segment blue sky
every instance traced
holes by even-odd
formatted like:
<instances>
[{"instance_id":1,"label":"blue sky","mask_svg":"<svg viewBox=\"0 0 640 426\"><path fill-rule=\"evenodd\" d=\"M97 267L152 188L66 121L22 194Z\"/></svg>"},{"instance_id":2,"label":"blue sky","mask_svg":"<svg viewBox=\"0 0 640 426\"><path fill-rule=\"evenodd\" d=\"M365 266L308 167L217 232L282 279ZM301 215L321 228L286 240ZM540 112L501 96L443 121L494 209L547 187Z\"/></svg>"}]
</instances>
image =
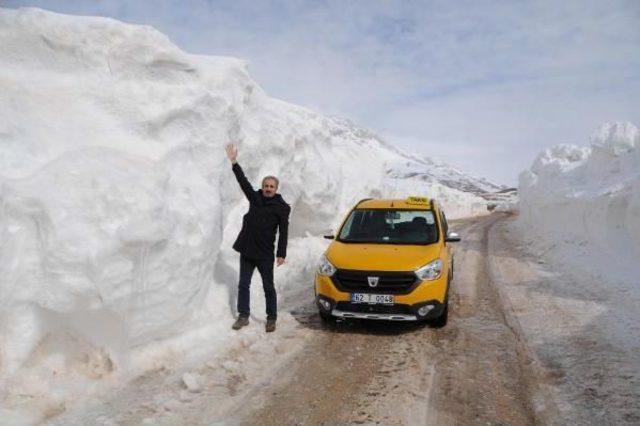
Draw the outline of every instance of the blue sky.
<instances>
[{"instance_id":1,"label":"blue sky","mask_svg":"<svg viewBox=\"0 0 640 426\"><path fill-rule=\"evenodd\" d=\"M640 125L640 1L345 1L220 1L190 0L12 1L0 2L5 7L35 6L63 13L108 16L128 22L150 24L169 36L180 48L193 53L234 56L249 60L252 76L272 96L327 113L346 117L374 130L399 147L443 160L469 172L508 184L516 184L518 172L528 167L541 149L559 143L588 144L589 135L601 122L623 120Z\"/></svg>"}]
</instances>

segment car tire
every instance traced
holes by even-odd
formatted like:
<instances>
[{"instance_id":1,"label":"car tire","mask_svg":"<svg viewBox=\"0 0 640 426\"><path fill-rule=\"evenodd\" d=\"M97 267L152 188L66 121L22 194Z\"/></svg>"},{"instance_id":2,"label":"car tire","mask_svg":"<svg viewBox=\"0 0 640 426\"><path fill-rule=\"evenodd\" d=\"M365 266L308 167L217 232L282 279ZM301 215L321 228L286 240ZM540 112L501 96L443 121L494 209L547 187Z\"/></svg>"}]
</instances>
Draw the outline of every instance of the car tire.
<instances>
[{"instance_id":1,"label":"car tire","mask_svg":"<svg viewBox=\"0 0 640 426\"><path fill-rule=\"evenodd\" d=\"M319 316L323 323L334 323L336 318L329 313L328 313L322 310L319 310Z\"/></svg>"},{"instance_id":2,"label":"car tire","mask_svg":"<svg viewBox=\"0 0 640 426\"><path fill-rule=\"evenodd\" d=\"M444 327L447 323L448 319L448 298L445 302L445 306L440 316L430 321L430 323L431 327L436 328L440 328Z\"/></svg>"}]
</instances>

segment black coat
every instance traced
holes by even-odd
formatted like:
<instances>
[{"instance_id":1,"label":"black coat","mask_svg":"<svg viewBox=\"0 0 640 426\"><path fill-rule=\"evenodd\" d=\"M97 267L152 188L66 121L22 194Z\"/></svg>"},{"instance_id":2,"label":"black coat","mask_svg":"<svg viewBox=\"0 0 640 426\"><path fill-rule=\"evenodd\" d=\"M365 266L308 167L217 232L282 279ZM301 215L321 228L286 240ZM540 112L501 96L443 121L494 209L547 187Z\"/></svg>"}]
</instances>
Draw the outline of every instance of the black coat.
<instances>
[{"instance_id":1,"label":"black coat","mask_svg":"<svg viewBox=\"0 0 640 426\"><path fill-rule=\"evenodd\" d=\"M261 190L255 191L244 174L240 166L237 162L231 167L242 190L249 201L249 210L243 217L242 228L233 246L236 251L251 259L262 260L274 260L274 243L277 229L279 232L278 245L276 256L284 258L286 254L288 227L288 222L290 207L278 193L273 197L264 197Z\"/></svg>"}]
</instances>

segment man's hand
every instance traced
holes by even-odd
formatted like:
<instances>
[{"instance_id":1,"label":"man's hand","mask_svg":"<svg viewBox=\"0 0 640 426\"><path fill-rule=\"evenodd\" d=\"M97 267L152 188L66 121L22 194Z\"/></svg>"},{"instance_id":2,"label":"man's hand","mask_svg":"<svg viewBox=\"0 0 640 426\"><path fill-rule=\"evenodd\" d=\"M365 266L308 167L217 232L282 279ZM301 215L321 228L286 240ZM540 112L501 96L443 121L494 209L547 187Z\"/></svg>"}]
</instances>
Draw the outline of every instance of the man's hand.
<instances>
[{"instance_id":1,"label":"man's hand","mask_svg":"<svg viewBox=\"0 0 640 426\"><path fill-rule=\"evenodd\" d=\"M279 266L283 265L285 262L285 258L281 257L277 257L276 260L276 265Z\"/></svg>"},{"instance_id":2,"label":"man's hand","mask_svg":"<svg viewBox=\"0 0 640 426\"><path fill-rule=\"evenodd\" d=\"M225 148L227 156L231 162L232 164L236 164L237 160L237 149L235 145L233 144L229 144L225 146Z\"/></svg>"}]
</instances>

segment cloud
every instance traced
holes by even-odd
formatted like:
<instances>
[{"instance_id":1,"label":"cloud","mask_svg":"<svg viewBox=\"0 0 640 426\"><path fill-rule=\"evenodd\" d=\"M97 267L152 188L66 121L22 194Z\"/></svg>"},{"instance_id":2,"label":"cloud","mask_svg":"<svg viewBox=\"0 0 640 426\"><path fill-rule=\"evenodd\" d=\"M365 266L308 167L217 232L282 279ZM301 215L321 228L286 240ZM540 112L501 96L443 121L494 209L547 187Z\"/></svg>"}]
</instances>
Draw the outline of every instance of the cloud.
<instances>
[{"instance_id":1,"label":"cloud","mask_svg":"<svg viewBox=\"0 0 640 426\"><path fill-rule=\"evenodd\" d=\"M60 12L109 16L129 22L150 24L169 35L174 42L189 52L235 56L249 60L253 76L270 95L327 113L345 116L384 135L404 147L434 155L470 171L506 183L515 183L518 172L529 166L539 149L560 142L586 143L589 132L602 120L625 119L640 124L640 56L636 55L640 40L640 4L636 1L552 1L518 2L473 1L454 2L436 1L318 1L148 1L104 0L99 2L49 1L7 1L5 6L33 5Z\"/></svg>"}]
</instances>

